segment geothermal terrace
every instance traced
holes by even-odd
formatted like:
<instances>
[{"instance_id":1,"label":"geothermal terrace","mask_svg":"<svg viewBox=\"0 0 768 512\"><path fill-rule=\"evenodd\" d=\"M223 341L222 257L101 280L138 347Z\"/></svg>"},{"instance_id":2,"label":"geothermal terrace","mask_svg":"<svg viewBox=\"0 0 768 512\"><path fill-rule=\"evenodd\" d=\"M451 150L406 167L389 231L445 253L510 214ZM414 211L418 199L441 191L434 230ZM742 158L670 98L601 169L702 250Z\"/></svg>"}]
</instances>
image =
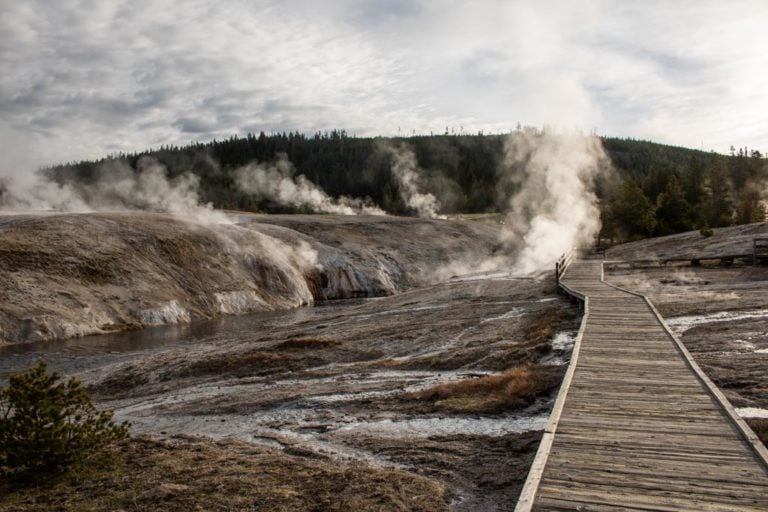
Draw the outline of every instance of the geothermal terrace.
<instances>
[{"instance_id":1,"label":"geothermal terrace","mask_svg":"<svg viewBox=\"0 0 768 512\"><path fill-rule=\"evenodd\" d=\"M768 453L725 398L694 363L684 346L673 336L649 301L644 297L607 284L602 277L602 261L580 261L567 270L560 284L567 292L585 302L585 315L568 372L516 510L543 510L679 510L768 510Z\"/></svg>"},{"instance_id":2,"label":"geothermal terrace","mask_svg":"<svg viewBox=\"0 0 768 512\"><path fill-rule=\"evenodd\" d=\"M522 277L509 271L498 243L500 225L490 220L440 220L371 216L218 214L194 224L163 213L115 212L106 214L0 214L0 380L45 358L51 369L82 379L99 406L132 423L132 439L120 448L126 467L77 484L0 494L1 510L91 509L98 499L149 510L227 509L286 510L344 510L386 510L486 512L514 510L523 489L520 509L766 510L767 473L728 402L764 440L768 417L768 266L661 264L747 253L754 239L768 237L768 224L722 229L706 239L696 232L613 247L604 266L608 281L649 296L666 322L642 298L602 282L600 262L575 262L564 275L563 287L587 304L580 333L576 306L556 293L551 273ZM720 392L713 388L665 327L670 325ZM498 270L479 271L484 261L500 263Z\"/></svg>"}]
</instances>

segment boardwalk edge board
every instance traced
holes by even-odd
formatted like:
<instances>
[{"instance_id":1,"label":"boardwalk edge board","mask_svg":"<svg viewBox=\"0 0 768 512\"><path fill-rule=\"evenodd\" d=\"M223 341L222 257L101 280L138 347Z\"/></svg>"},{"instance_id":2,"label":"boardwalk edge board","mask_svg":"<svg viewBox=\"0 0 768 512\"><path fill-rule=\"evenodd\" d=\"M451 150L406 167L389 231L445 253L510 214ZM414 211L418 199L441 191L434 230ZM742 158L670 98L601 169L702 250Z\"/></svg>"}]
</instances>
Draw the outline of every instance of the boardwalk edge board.
<instances>
[{"instance_id":1,"label":"boardwalk edge board","mask_svg":"<svg viewBox=\"0 0 768 512\"><path fill-rule=\"evenodd\" d=\"M561 282L558 285L568 293L584 303L583 314L580 327L573 347L570 362L557 396L550 417L527 478L518 500L515 512L529 512L533 506L540 482L554 439L555 433L565 402L576 367L589 312L588 297L572 290Z\"/></svg>"},{"instance_id":2,"label":"boardwalk edge board","mask_svg":"<svg viewBox=\"0 0 768 512\"><path fill-rule=\"evenodd\" d=\"M582 341L589 316L589 300L587 296L570 288L558 279L558 287L584 304L582 320L572 353L570 363L556 398L554 406L514 512L530 512L536 500L543 474L551 452L559 422L578 362ZM660 325L673 342L675 348L682 357L686 365L701 384L704 390L726 414L735 430L746 442L751 447L757 461L768 470L768 451L751 428L737 413L727 398L707 376L695 361L680 339L671 330L648 297L606 282L603 262L600 266L600 282L620 291L643 299ZM567 267L562 273L563 278L567 272Z\"/></svg>"}]
</instances>

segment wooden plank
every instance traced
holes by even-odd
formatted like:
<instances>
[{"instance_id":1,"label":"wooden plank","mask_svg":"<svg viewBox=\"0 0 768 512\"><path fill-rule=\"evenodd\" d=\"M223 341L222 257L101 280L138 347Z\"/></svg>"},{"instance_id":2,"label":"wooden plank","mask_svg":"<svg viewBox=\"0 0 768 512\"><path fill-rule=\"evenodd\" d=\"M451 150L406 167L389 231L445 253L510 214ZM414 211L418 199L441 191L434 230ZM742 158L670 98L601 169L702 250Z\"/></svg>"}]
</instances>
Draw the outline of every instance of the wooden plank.
<instances>
[{"instance_id":1,"label":"wooden plank","mask_svg":"<svg viewBox=\"0 0 768 512\"><path fill-rule=\"evenodd\" d=\"M765 486L743 486L739 489L716 488L708 482L694 482L690 480L645 480L634 477L627 478L609 477L602 479L592 475L579 475L575 474L569 478L550 478L545 474L542 478L541 487L558 487L561 493L568 494L582 492L592 492L610 496L625 494L655 498L675 497L682 500L688 500L699 503L720 503L732 506L768 506L768 496L765 492Z\"/></svg>"},{"instance_id":2,"label":"wooden plank","mask_svg":"<svg viewBox=\"0 0 768 512\"><path fill-rule=\"evenodd\" d=\"M593 409L587 410L582 407L578 409L570 408L561 415L561 419L588 419L600 422L626 423L632 421L637 420L638 415L638 411L618 411ZM709 414L694 414L678 415L667 413L659 413L654 412L643 415L643 421L650 422L662 422L666 424L672 423L702 425L723 425L723 419L721 415L716 412Z\"/></svg>"},{"instance_id":3,"label":"wooden plank","mask_svg":"<svg viewBox=\"0 0 768 512\"><path fill-rule=\"evenodd\" d=\"M663 492L689 493L700 498L729 501L735 499L741 500L745 499L754 504L763 503L768 506L768 496L766 486L759 483L744 481L731 481L713 478L705 479L696 474L673 474L660 476L649 472L612 471L608 468L600 470L592 468L568 468L567 472L560 467L552 468L548 467L542 481L547 482L562 481L586 488L604 488L608 486L617 485L626 489L634 489L652 492L656 491Z\"/></svg>"},{"instance_id":4,"label":"wooden plank","mask_svg":"<svg viewBox=\"0 0 768 512\"><path fill-rule=\"evenodd\" d=\"M646 447L642 449L633 446L614 444L581 443L576 441L558 444L558 452L563 451L564 453L575 452L581 453L588 452L603 456L618 456L630 458L639 455L656 459L669 459L707 464L740 464L743 468L744 458L743 453L716 453L704 451L695 447L688 447L684 446L675 448L663 447Z\"/></svg>"},{"instance_id":5,"label":"wooden plank","mask_svg":"<svg viewBox=\"0 0 768 512\"><path fill-rule=\"evenodd\" d=\"M554 465L567 467L573 465L581 467L589 467L596 466L600 468L613 467L629 471L642 468L655 470L660 473L673 472L677 474L691 472L697 472L703 475L710 475L731 480L764 481L764 473L754 469L746 469L738 461L720 460L712 459L704 463L700 460L693 461L679 456L663 454L649 454L641 452L630 452L626 451L621 453L598 452L566 446L559 446L556 454L550 454L549 462Z\"/></svg>"},{"instance_id":6,"label":"wooden plank","mask_svg":"<svg viewBox=\"0 0 768 512\"><path fill-rule=\"evenodd\" d=\"M737 510L741 512L765 512L765 508L759 504L739 503L736 509L733 503L704 502L696 497L671 493L663 496L650 496L644 493L619 490L608 493L589 490L581 490L570 488L562 489L555 484L548 483L542 486L542 493L546 498L542 500L545 504L548 500L556 500L575 503L581 505L580 510L589 511L593 505L616 507L612 510L624 510L626 503L641 510L664 511L726 512L733 512ZM547 508L535 506L534 510L548 510ZM579 508L574 508L570 510L579 510Z\"/></svg>"},{"instance_id":7,"label":"wooden plank","mask_svg":"<svg viewBox=\"0 0 768 512\"><path fill-rule=\"evenodd\" d=\"M569 459L564 460L552 457L550 461L548 475L556 477L561 474L566 478L579 472L587 472L591 474L601 474L606 472L612 475L619 475L623 478L630 478L634 477L643 478L649 477L666 479L694 478L702 481L707 485L720 482L739 488L745 484L756 486L763 491L765 490L763 474L747 473L739 471L728 471L727 466L721 465L714 466L688 465L679 463L667 464L661 463L654 458L642 464L626 464L624 460L600 458L594 458L573 460Z\"/></svg>"},{"instance_id":8,"label":"wooden plank","mask_svg":"<svg viewBox=\"0 0 768 512\"><path fill-rule=\"evenodd\" d=\"M696 422L644 421L618 422L614 419L604 420L593 418L586 418L560 417L560 427L570 432L575 432L581 430L596 430L620 434L643 432L656 435L661 434L677 434L682 427L687 435L700 435L712 437L729 437L734 434L733 429L726 423L722 421Z\"/></svg>"},{"instance_id":9,"label":"wooden plank","mask_svg":"<svg viewBox=\"0 0 768 512\"><path fill-rule=\"evenodd\" d=\"M538 500L534 509L535 511L564 512L570 512L582 510L592 512L642 511L645 512L700 512L699 509L664 506L656 504L649 506L641 504L628 503L620 506L613 504L606 504L590 502L588 503L577 499L559 498L554 498L547 496L543 496Z\"/></svg>"}]
</instances>

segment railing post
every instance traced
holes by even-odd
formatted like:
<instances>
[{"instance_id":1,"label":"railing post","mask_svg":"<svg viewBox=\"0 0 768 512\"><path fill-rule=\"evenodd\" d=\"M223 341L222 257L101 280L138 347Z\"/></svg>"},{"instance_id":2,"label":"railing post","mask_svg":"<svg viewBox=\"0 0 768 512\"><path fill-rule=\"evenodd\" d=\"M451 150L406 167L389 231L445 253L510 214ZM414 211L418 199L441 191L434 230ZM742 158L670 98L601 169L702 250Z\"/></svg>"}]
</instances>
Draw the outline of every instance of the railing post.
<instances>
[{"instance_id":1,"label":"railing post","mask_svg":"<svg viewBox=\"0 0 768 512\"><path fill-rule=\"evenodd\" d=\"M560 279L562 275L567 269L570 264L573 257L574 248L571 248L560 256L556 261L555 267L556 287L556 291L560 291Z\"/></svg>"}]
</instances>

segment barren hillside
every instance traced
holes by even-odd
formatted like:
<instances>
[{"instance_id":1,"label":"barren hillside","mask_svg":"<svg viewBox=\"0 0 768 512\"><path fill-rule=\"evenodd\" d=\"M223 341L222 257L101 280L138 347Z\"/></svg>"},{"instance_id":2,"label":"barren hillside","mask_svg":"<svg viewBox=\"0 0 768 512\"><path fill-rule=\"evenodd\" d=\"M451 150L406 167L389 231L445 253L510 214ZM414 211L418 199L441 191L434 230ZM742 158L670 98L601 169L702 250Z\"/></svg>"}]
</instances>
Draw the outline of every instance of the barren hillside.
<instances>
[{"instance_id":1,"label":"barren hillside","mask_svg":"<svg viewBox=\"0 0 768 512\"><path fill-rule=\"evenodd\" d=\"M752 253L752 243L755 238L768 238L768 223L756 223L732 227L713 229L713 235L708 237L702 235L700 231L692 231L679 234L647 239L620 245L609 249L606 255L606 259L641 260L684 260L714 258L725 256L746 255Z\"/></svg>"},{"instance_id":2,"label":"barren hillside","mask_svg":"<svg viewBox=\"0 0 768 512\"><path fill-rule=\"evenodd\" d=\"M456 260L476 260L489 254L496 238L496 228L490 224L453 222L390 217L274 216L235 214L204 225L184 222L168 214L122 213L0 215L0 343L57 339L183 322L223 315L286 309L329 299L386 295L430 280L441 266Z\"/></svg>"}]
</instances>

